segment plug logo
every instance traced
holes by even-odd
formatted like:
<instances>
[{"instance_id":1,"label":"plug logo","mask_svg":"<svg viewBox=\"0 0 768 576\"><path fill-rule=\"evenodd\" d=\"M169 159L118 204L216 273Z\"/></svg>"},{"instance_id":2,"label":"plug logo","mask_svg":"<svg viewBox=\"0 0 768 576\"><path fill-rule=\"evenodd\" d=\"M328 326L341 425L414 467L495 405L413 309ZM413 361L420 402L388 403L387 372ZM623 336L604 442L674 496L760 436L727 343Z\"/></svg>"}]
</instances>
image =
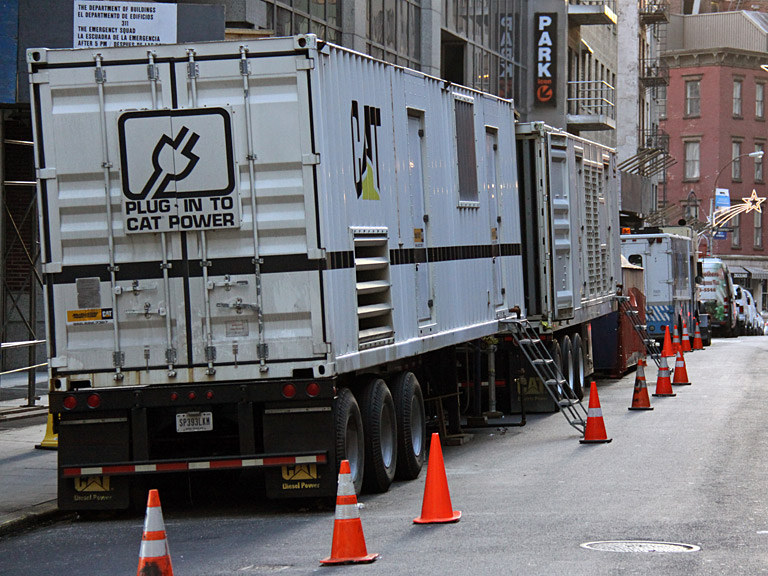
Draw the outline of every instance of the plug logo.
<instances>
[{"instance_id":1,"label":"plug logo","mask_svg":"<svg viewBox=\"0 0 768 576\"><path fill-rule=\"evenodd\" d=\"M135 111L123 113L118 120L118 134L120 147L124 229L126 233L157 232L239 227L240 219L232 129L231 113L223 108Z\"/></svg>"},{"instance_id":2,"label":"plug logo","mask_svg":"<svg viewBox=\"0 0 768 576\"><path fill-rule=\"evenodd\" d=\"M167 135L163 134L153 151L152 158L153 172L140 194L141 200L148 197L157 198L173 197L173 193L169 194L165 191L171 181L176 182L187 178L198 163L199 157L191 152L201 136L190 131L186 126L182 126L176 138L172 140ZM175 172L177 168L173 161L175 157L171 154L163 154L167 147L172 151L176 151L180 148L182 143L185 143L180 153L182 160L186 159L186 164L179 174ZM164 162L168 163L167 167L163 166Z\"/></svg>"}]
</instances>

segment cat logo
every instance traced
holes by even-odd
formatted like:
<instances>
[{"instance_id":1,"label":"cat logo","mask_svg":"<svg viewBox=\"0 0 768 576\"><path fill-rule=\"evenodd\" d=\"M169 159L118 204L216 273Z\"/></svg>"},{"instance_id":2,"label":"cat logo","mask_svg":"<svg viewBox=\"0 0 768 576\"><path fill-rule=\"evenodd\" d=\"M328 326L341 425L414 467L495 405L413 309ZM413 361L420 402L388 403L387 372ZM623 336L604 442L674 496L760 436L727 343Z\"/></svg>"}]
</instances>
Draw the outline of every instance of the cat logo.
<instances>
[{"instance_id":1,"label":"cat logo","mask_svg":"<svg viewBox=\"0 0 768 576\"><path fill-rule=\"evenodd\" d=\"M286 466L282 466L282 476L284 480L294 481L301 480L314 480L318 478L316 464L310 464L306 465Z\"/></svg>"},{"instance_id":2,"label":"cat logo","mask_svg":"<svg viewBox=\"0 0 768 576\"><path fill-rule=\"evenodd\" d=\"M380 193L378 139L378 133L377 128L381 126L381 112L380 108L369 106L363 106L362 132L358 101L353 100L351 107L350 127L351 131L353 158L353 170L357 197L364 200L380 200Z\"/></svg>"},{"instance_id":3,"label":"cat logo","mask_svg":"<svg viewBox=\"0 0 768 576\"><path fill-rule=\"evenodd\" d=\"M111 491L110 484L110 476L94 476L92 477L80 477L75 479L75 490L78 492L107 492Z\"/></svg>"}]
</instances>

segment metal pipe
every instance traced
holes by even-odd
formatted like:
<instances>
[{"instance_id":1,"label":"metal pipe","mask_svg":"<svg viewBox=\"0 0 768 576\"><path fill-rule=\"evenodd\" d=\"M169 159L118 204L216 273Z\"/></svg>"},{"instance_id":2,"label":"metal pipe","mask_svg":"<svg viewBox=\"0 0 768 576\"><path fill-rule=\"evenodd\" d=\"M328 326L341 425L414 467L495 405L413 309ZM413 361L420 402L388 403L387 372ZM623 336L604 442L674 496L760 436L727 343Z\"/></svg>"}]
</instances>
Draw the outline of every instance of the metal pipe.
<instances>
[{"instance_id":1,"label":"metal pipe","mask_svg":"<svg viewBox=\"0 0 768 576\"><path fill-rule=\"evenodd\" d=\"M215 374L216 370L214 366L214 361L216 357L216 351L213 345L211 312L210 293L212 286L209 280L208 267L209 267L207 239L205 230L200 230L199 235L201 258L200 264L202 269L205 324L205 337L206 341L205 354L208 367L206 371L207 376ZM197 65L195 61L195 52L192 48L187 50L188 60L188 84L190 100L192 107L196 108L198 104L197 88L196 84L197 76Z\"/></svg>"},{"instance_id":2,"label":"metal pipe","mask_svg":"<svg viewBox=\"0 0 768 576\"><path fill-rule=\"evenodd\" d=\"M118 316L117 287L115 257L113 219L111 201L110 178L110 172L112 165L109 159L109 153L106 122L106 110L104 84L106 80L106 73L102 65L103 59L101 53L97 53L94 57L96 64L96 68L94 72L98 90L100 113L99 117L101 134L104 186L106 205L108 236L109 268L111 288L111 300L113 311L113 335L114 341L113 364L115 368L115 380L122 380L123 376L121 368L124 361L124 355L120 348L120 338Z\"/></svg>"},{"instance_id":3,"label":"metal pipe","mask_svg":"<svg viewBox=\"0 0 768 576\"><path fill-rule=\"evenodd\" d=\"M167 234L164 230L160 235L161 243L162 259L161 266L163 277L163 287L165 307L166 356L166 361L169 377L175 377L176 373L175 369L176 353L173 343L172 325L170 311L172 308L170 299L172 293L170 287L169 271L172 266L168 259L167 240ZM151 90L152 110L158 109L157 94L157 87L158 75L155 60L155 52L151 50L147 52L148 56L148 76Z\"/></svg>"},{"instance_id":4,"label":"metal pipe","mask_svg":"<svg viewBox=\"0 0 768 576\"><path fill-rule=\"evenodd\" d=\"M254 256L253 260L256 288L257 303L258 347L257 351L260 363L260 372L267 372L266 359L268 352L264 330L261 264L260 250L257 223L256 179L255 168L256 156L254 152L252 117L250 105L249 70L247 55L249 49L245 46L240 46L241 58L241 74L243 78L244 103L247 135L247 157L249 169L249 181L252 227L253 250Z\"/></svg>"}]
</instances>

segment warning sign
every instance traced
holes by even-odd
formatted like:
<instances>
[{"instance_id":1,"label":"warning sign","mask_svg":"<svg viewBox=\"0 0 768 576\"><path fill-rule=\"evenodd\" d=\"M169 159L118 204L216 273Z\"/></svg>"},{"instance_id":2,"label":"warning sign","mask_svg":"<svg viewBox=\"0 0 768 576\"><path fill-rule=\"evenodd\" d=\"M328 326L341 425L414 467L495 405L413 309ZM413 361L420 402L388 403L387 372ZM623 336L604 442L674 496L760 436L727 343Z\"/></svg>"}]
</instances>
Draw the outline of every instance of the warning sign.
<instances>
[{"instance_id":1,"label":"warning sign","mask_svg":"<svg viewBox=\"0 0 768 576\"><path fill-rule=\"evenodd\" d=\"M232 228L240 227L240 205L237 191L230 112L222 108L168 110L128 112L121 115L118 122L123 200L123 220L126 234Z\"/></svg>"},{"instance_id":2,"label":"warning sign","mask_svg":"<svg viewBox=\"0 0 768 576\"><path fill-rule=\"evenodd\" d=\"M95 309L67 310L67 323L80 325L85 324L105 324L113 322L113 310L110 308L99 308Z\"/></svg>"},{"instance_id":3,"label":"warning sign","mask_svg":"<svg viewBox=\"0 0 768 576\"><path fill-rule=\"evenodd\" d=\"M73 48L90 47L133 46L143 45L174 44L177 40L177 3L94 1L85 1L75 0L74 5L73 38Z\"/></svg>"}]
</instances>

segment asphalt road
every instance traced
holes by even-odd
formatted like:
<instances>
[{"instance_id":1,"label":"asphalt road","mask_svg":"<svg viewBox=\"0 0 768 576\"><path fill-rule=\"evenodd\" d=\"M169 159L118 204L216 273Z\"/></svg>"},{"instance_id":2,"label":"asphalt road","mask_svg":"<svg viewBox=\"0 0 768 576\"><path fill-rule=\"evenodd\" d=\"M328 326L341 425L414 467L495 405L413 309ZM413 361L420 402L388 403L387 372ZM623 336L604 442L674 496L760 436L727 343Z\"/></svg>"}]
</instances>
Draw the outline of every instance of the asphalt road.
<instances>
[{"instance_id":1,"label":"asphalt road","mask_svg":"<svg viewBox=\"0 0 768 576\"><path fill-rule=\"evenodd\" d=\"M530 415L526 427L476 429L473 441L463 446L442 448L453 507L463 513L458 524L413 525L421 510L426 470L417 481L396 484L384 495L362 495L360 513L367 549L382 556L372 564L337 568L320 566L319 560L330 554L334 522L333 509L306 502L294 504L260 502L250 494L248 486L225 477L210 485L179 483L160 491L175 575L179 576L334 573L341 570L371 575L412 574L426 575L501 574L530 575L751 575L768 573L768 429L766 422L768 387L768 336L717 340L707 350L686 355L687 370L693 386L675 388L676 398L651 398L654 411L630 411L635 373L618 380L599 380L599 395L610 444L581 445L577 434L560 414ZM49 575L54 574L127 574L136 571L144 514L136 513L59 523L0 540L0 574ZM689 547L650 545L595 545L620 551L587 550L582 544L617 540L678 543ZM649 392L655 391L656 369L647 369Z\"/></svg>"}]
</instances>

